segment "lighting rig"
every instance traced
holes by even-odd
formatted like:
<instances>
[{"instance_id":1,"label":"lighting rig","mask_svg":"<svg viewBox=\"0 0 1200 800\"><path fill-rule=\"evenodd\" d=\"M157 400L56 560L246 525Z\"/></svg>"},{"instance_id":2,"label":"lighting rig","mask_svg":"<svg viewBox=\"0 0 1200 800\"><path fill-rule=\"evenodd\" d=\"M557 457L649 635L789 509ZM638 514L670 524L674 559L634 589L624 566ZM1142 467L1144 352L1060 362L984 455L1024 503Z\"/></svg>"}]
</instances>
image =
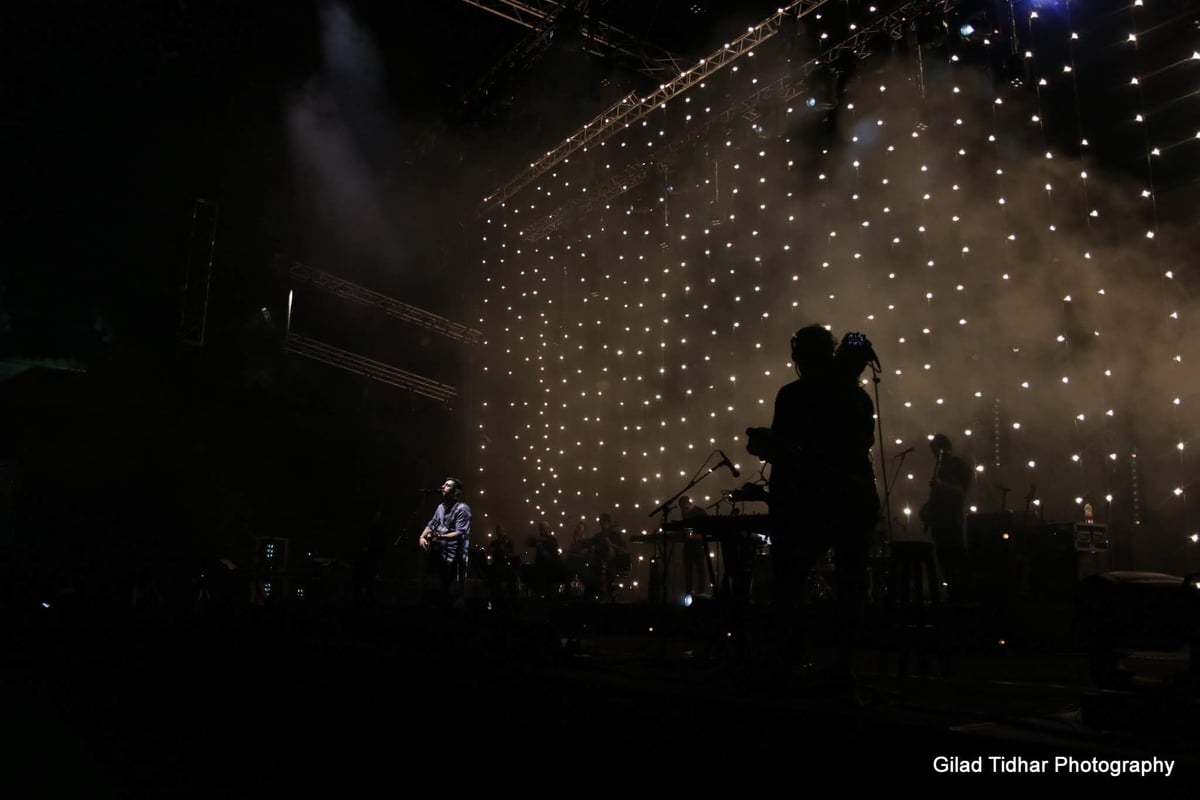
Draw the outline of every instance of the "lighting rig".
<instances>
[{"instance_id":1,"label":"lighting rig","mask_svg":"<svg viewBox=\"0 0 1200 800\"><path fill-rule=\"evenodd\" d=\"M286 273L291 280L300 281L337 297L379 309L389 316L413 324L457 342L473 345L482 343L482 334L477 330L412 305L387 296L347 280L296 261L287 260L277 255L275 259L275 269ZM285 351L412 392L448 405L458 395L455 387L291 331L294 290L289 292Z\"/></svg>"},{"instance_id":2,"label":"lighting rig","mask_svg":"<svg viewBox=\"0 0 1200 800\"><path fill-rule=\"evenodd\" d=\"M658 83L669 81L681 73L685 59L609 24L590 17L587 13L588 2L557 2L553 0L464 0L469 4L532 30L533 34L513 50L518 53L548 45L553 29L553 23L561 18L565 12L578 15L585 52L604 57L615 55L623 56L640 72ZM508 59L507 55L498 65L504 65Z\"/></svg>"},{"instance_id":3,"label":"lighting rig","mask_svg":"<svg viewBox=\"0 0 1200 800\"><path fill-rule=\"evenodd\" d=\"M796 0L703 59L694 66L681 72L646 96L631 92L572 134L562 143L534 161L526 168L485 197L477 212L478 218L501 206L528 185L579 150L586 150L589 145L601 142L638 121L673 98L700 84L775 35L784 20L790 17L803 18L825 4L829 0Z\"/></svg>"},{"instance_id":4,"label":"lighting rig","mask_svg":"<svg viewBox=\"0 0 1200 800\"><path fill-rule=\"evenodd\" d=\"M946 0L932 4L927 0L903 2L861 26L855 26L847 36L828 46L821 54L732 104L685 134L654 150L649 156L639 159L608 179L587 189L583 195L559 207L542 218L521 229L519 236L526 241L535 242L547 237L572 219L578 219L643 182L655 166L666 162L709 134L718 126L727 124L736 117L757 118L757 108L778 99L788 102L799 97L805 92L812 74L825 65L849 55L860 61L873 53L873 43L883 34L894 42L904 37L906 26L918 11L928 9L933 5L946 10L952 4ZM603 115L584 126L599 128L603 121ZM524 178L524 172L504 185L509 186Z\"/></svg>"}]
</instances>

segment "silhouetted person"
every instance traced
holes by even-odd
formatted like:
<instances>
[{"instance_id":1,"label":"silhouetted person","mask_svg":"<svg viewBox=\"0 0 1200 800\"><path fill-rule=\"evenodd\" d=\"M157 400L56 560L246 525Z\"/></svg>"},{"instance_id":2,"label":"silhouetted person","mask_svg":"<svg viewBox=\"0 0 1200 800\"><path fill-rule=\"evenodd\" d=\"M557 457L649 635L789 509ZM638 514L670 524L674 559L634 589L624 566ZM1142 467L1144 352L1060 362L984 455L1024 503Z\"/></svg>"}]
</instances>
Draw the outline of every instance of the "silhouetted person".
<instances>
[{"instance_id":1,"label":"silhouetted person","mask_svg":"<svg viewBox=\"0 0 1200 800\"><path fill-rule=\"evenodd\" d=\"M800 328L791 340L791 355L799 377L778 391L770 430L750 429L749 451L772 463L769 481L772 579L772 643L777 668L787 674L805 646L798 628L807 577L828 549L834 548L839 634L836 669L840 677L852 679L853 657L866 594L869 539L877 521L880 507L871 459L874 436L874 404L857 379L866 365L875 358L863 336L866 354L851 350L835 358L835 338L822 326Z\"/></svg>"},{"instance_id":2,"label":"silhouetted person","mask_svg":"<svg viewBox=\"0 0 1200 800\"><path fill-rule=\"evenodd\" d=\"M593 551L597 566L601 573L603 590L606 595L611 596L615 588L618 577L623 573L627 573L631 565L631 557L624 536L617 527L611 515L603 512L599 518L600 530L592 536Z\"/></svg>"},{"instance_id":3,"label":"silhouetted person","mask_svg":"<svg viewBox=\"0 0 1200 800\"><path fill-rule=\"evenodd\" d=\"M572 533L572 538L566 549L565 560L566 570L572 577L573 583L576 578L581 582L584 593L588 596L596 596L602 592L602 578L592 539L587 530L587 523L581 520L576 523Z\"/></svg>"},{"instance_id":4,"label":"silhouetted person","mask_svg":"<svg viewBox=\"0 0 1200 800\"><path fill-rule=\"evenodd\" d=\"M522 565L522 581L537 595L544 596L553 593L557 586L566 582L564 561L559 550L559 544L548 521L541 518L537 523L536 535L528 540L527 544L534 549L532 562Z\"/></svg>"},{"instance_id":5,"label":"silhouetted person","mask_svg":"<svg viewBox=\"0 0 1200 800\"><path fill-rule=\"evenodd\" d=\"M708 572L708 557L706 541L700 533L691 532L685 535L682 548L682 556L685 592L690 595L695 590L707 592L710 586L710 580ZM690 496L684 495L678 500L682 520L707 517L707 512L696 505Z\"/></svg>"},{"instance_id":6,"label":"silhouetted person","mask_svg":"<svg viewBox=\"0 0 1200 800\"><path fill-rule=\"evenodd\" d=\"M966 496L973 477L971 467L953 452L951 441L945 434L937 433L929 442L934 459L929 498L920 511L920 516L933 543L946 588L947 600L956 604L963 602L966 585L965 509Z\"/></svg>"},{"instance_id":7,"label":"silhouetted person","mask_svg":"<svg viewBox=\"0 0 1200 800\"><path fill-rule=\"evenodd\" d=\"M502 524L497 523L485 549L486 558L485 573L490 598L498 605L509 605L515 597L517 574L513 541Z\"/></svg>"},{"instance_id":8,"label":"silhouetted person","mask_svg":"<svg viewBox=\"0 0 1200 800\"><path fill-rule=\"evenodd\" d=\"M471 508L462 500L463 486L461 481L452 477L446 479L441 487L442 498L419 538L419 546L431 554L448 606L459 605L462 599L469 544L471 520Z\"/></svg>"}]
</instances>

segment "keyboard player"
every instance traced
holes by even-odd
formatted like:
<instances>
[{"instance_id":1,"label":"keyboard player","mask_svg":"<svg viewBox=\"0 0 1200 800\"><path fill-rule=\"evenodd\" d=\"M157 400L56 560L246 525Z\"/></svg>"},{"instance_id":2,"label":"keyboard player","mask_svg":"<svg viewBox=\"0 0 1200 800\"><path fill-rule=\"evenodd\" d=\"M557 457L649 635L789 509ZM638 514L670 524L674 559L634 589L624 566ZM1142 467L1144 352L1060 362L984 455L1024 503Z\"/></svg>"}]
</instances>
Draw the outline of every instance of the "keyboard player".
<instances>
[{"instance_id":1,"label":"keyboard player","mask_svg":"<svg viewBox=\"0 0 1200 800\"><path fill-rule=\"evenodd\" d=\"M693 595L698 591L704 594L710 594L712 589L708 549L703 534L697 531L689 531L685 535L682 545L682 562L684 577L684 590L687 595ZM690 496L685 495L679 498L679 506L682 520L691 520L707 517L707 513L703 508L696 505Z\"/></svg>"}]
</instances>

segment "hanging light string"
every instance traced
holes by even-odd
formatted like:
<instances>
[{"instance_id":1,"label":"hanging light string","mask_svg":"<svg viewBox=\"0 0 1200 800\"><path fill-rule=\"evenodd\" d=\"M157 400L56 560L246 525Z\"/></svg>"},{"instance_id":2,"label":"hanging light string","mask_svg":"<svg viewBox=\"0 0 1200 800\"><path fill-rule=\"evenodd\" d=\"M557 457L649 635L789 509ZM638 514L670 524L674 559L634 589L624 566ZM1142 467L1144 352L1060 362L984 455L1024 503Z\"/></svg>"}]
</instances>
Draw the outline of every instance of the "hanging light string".
<instances>
[{"instance_id":1,"label":"hanging light string","mask_svg":"<svg viewBox=\"0 0 1200 800\"><path fill-rule=\"evenodd\" d=\"M1083 497L1087 473L1099 463L1083 445L1099 437L1106 458L1119 450L1121 420L1095 419L1096 402L1108 413L1117 384L1074 373L1060 391L1073 413L1073 431L1062 426L1055 395L1009 385L1036 377L1034 358L1057 351L1066 367L1087 363L1089 349L1074 342L1027 344L1029 327L1003 328L1009 339L949 317L956 292L994 291L998 302L1061 313L1064 334L1078 335L1065 323L1096 318L1115 300L1047 297L1036 294L1048 270L1025 262L1013 236L1023 234L1023 209L1013 201L1025 184L1024 159L1013 155L1012 115L1024 93L1001 86L975 103L974 91L948 96L942 73L924 72L934 51L918 45L907 64L926 116L905 129L900 88L878 93L863 77L855 100L839 107L841 130L871 126L877 97L883 135L813 153L755 132L735 117L730 135L706 143L717 155L684 194L650 199L651 211L629 214L627 198L593 210L573 238L521 243L521 223L546 202L580 190L566 167L545 179L525 200L511 200L492 214L481 244L486 290L479 316L491 338L483 350L479 426L480 494L521 505L531 519L570 520L617 500L631 508L667 494L695 448L729 447L746 424L764 415L787 367L772 338L795 320L879 322L896 340L888 368L896 372L882 410L901 440L913 441L929 422L930 402L948 419L970 418L985 437L990 415L992 442L976 442L989 469L1038 469L1035 447L1065 444L1077 458L1078 474L1045 483ZM588 153L594 178L612 173L607 154L619 168L680 124L679 108L698 119L707 114L705 88L696 88ZM1089 195L1106 198L1080 171L1080 184L1067 180L1059 157L1043 161L1046 221L1059 223L1058 241L1084 232L1099 243L1107 232L1090 213ZM996 374L979 376L973 405L935 396L937 368L971 344L971 334ZM1098 263L1110 251L1087 248L1067 277L1101 281ZM944 112L947 107L967 118L989 99L996 102L981 134ZM730 92L752 89L755 71L748 59L726 77ZM1155 445L1153 460L1130 472L1144 490L1154 485L1161 462ZM1070 56L1078 134L1091 124L1079 107L1085 88ZM1056 99L1039 85L1036 98L1042 141L1054 130L1040 121ZM1061 199L1075 187L1084 196L1085 219ZM1086 73L1093 43L1070 40ZM1006 237L1004 251L985 252L998 234ZM893 255L892 264L880 265L871 247ZM973 74L954 64L950 74L961 82ZM980 275L980 264L995 265L996 277ZM1176 287L1169 276L1160 280L1165 295Z\"/></svg>"},{"instance_id":2,"label":"hanging light string","mask_svg":"<svg viewBox=\"0 0 1200 800\"><path fill-rule=\"evenodd\" d=\"M994 205L1000 217L1000 224L993 227L1005 238L998 249L1002 258L999 285L1007 295L1019 294L1033 284L1025 260L1013 250L1019 246L1015 223L1009 210L1009 199L1019 187L1014 186L1008 170L1011 161L1005 160L1006 142L1002 141L1013 125L1008 119L1014 116L1010 109L1027 101L1022 93L1017 93L1003 71L1010 60L1001 55L1006 46L1010 52L1015 44L1016 32L1010 25L1007 34L1010 42L996 42L991 33L985 37L982 44L987 49L988 78L994 93L989 116L991 127L988 138L995 165L996 195ZM1013 402L1006 404L998 400L993 406L993 412L1001 426L1007 420L1012 439L1005 458L1000 456L998 436L995 463L997 470L1012 467L1019 458L1025 482L1030 485L1036 483L1039 452L1033 448L1037 440L1029 429L1029 421L1034 415L1035 399L1029 390L1028 374L1032 368L1030 349L1024 347L1009 347L1009 363L1016 369L1002 373L1002 378L1011 389Z\"/></svg>"},{"instance_id":3,"label":"hanging light string","mask_svg":"<svg viewBox=\"0 0 1200 800\"><path fill-rule=\"evenodd\" d=\"M996 70L996 45L990 33L981 41L987 52L987 77L992 90L989 119L990 127L987 138L992 159L996 194L994 202L1001 223L993 227L1005 237L998 249L1002 258L999 284L1002 292L1013 293L1028 285L1030 277L1021 260L1014 257L1013 248L1018 246L1013 222L1008 209L1009 182L1002 140L1005 128L1006 99L1005 90L1009 85ZM1007 450L1010 459L1022 459L1021 470L1027 485L1036 484L1037 453L1033 448L1026 422L1031 416L1031 405L1034 401L1028 391L1030 384L1025 377L1030 367L1026 348L1011 346L1006 354L1016 370L1001 373L1006 382L1021 382L1013 394L1017 401L1009 404L1007 420L1011 431L1011 445ZM994 467L999 472L1010 465L1000 454L1000 437L995 436ZM997 401L992 407L993 425L997 426L1004 417L1005 405Z\"/></svg>"},{"instance_id":4,"label":"hanging light string","mask_svg":"<svg viewBox=\"0 0 1200 800\"><path fill-rule=\"evenodd\" d=\"M919 97L915 115L910 122L911 127L907 147L911 149L911 157L907 161L907 168L919 170L912 183L918 193L915 206L918 210L917 240L920 257L919 267L925 312L919 317L925 322L921 330L913 327L910 335L900 342L905 350L915 347L922 362L932 363L931 349L933 341L930 309L935 283L936 258L929 238L933 220L928 171L923 166L932 153L926 149L925 138L937 120L932 119L934 109L930 106L925 66L926 52L918 30L913 36ZM915 442L929 431L912 413L912 402L918 395L924 376L918 373L909 376L903 385L905 410L911 413L904 417L902 429ZM921 505L927 490L923 483L913 480L910 474L911 495L909 505ZM911 507L905 507L905 515L911 514Z\"/></svg>"},{"instance_id":5,"label":"hanging light string","mask_svg":"<svg viewBox=\"0 0 1200 800\"><path fill-rule=\"evenodd\" d=\"M1151 114L1147 106L1142 81L1149 76L1143 75L1139 10L1144 8L1144 0L1134 0L1129 6L1130 32L1126 41L1132 49L1134 74L1129 81L1134 88L1139 111L1134 119L1142 131L1142 139L1145 150L1146 188L1142 195L1147 201L1148 226L1144 236L1153 263L1161 263L1162 251L1159 243L1160 223L1158 211L1155 160L1162 156L1162 149L1154 145ZM1170 399L1178 468L1172 493L1178 500L1178 518L1182 529L1179 538L1181 554L1186 562L1190 561L1192 549L1190 545L1191 522L1186 489L1188 471L1185 450L1182 398L1178 396ZM1174 284L1174 272L1170 269L1160 272L1159 280L1164 329L1168 332L1166 340L1175 343L1182 343L1185 331L1176 303L1180 291ZM1177 350L1168 354L1173 363L1170 367L1181 376L1173 385L1186 385L1182 354Z\"/></svg>"},{"instance_id":6,"label":"hanging light string","mask_svg":"<svg viewBox=\"0 0 1200 800\"><path fill-rule=\"evenodd\" d=\"M1079 181L1077 185L1084 213L1082 229L1084 233L1084 251L1072 270L1080 292L1090 283L1084 268L1090 259L1095 236L1094 224L1101 212L1092 206L1089 194L1085 155L1089 146L1089 137L1084 128L1084 117L1080 101L1078 49L1081 39L1074 26L1071 1L1067 0L1064 9L1067 36L1064 45L1067 61L1062 70L1069 80L1078 154ZM1091 462L1089 456L1097 456L1097 463L1102 466L1100 478L1103 482L1106 501L1105 520L1110 517L1112 492L1108 482L1109 469L1105 467L1101 454L1106 448L1108 432L1102 429L1100 437L1089 437L1086 427L1092 408L1086 406L1088 400L1103 396L1104 384L1093 376L1074 371L1076 378L1086 380L1089 388L1099 383L1102 389L1098 394L1086 391L1076 393L1077 405L1073 411L1072 426L1074 441L1070 457L1076 467L1076 493L1074 499L1082 517L1083 505L1091 500L1086 464ZM1063 329L1061 335L1068 374L1072 371L1072 331L1071 318L1076 300L1069 292L1061 301ZM1088 319L1105 319L1105 314L1096 306L1104 301L1103 281L1096 298L1078 298L1094 310ZM1051 187L1052 171L1048 170L1046 187ZM1047 162L1051 161L1052 151L1047 146ZM1031 12L1030 21L1031 28L1037 12ZM1068 376L1064 375L1062 379L1066 383ZM1039 107L1039 115L1045 111Z\"/></svg>"}]
</instances>

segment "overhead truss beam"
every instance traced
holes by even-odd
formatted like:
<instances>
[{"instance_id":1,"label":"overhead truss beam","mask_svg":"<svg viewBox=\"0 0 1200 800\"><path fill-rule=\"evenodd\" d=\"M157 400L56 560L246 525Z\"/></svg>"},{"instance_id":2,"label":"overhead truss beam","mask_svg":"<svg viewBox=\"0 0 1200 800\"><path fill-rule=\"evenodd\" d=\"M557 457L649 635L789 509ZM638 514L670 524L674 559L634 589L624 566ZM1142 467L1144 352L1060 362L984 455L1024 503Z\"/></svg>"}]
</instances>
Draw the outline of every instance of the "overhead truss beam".
<instances>
[{"instance_id":1,"label":"overhead truss beam","mask_svg":"<svg viewBox=\"0 0 1200 800\"><path fill-rule=\"evenodd\" d=\"M470 113L475 107L494 87L503 73L528 68L551 44L556 29L563 20L586 10L589 0L568 0L556 8L554 12L541 18L531 31L515 45L466 91L460 99L455 111L461 113Z\"/></svg>"},{"instance_id":2,"label":"overhead truss beam","mask_svg":"<svg viewBox=\"0 0 1200 800\"><path fill-rule=\"evenodd\" d=\"M450 403L458 394L454 387L376 360L371 359L289 331L285 343L285 351L298 355L393 386L398 387L445 404Z\"/></svg>"},{"instance_id":3,"label":"overhead truss beam","mask_svg":"<svg viewBox=\"0 0 1200 800\"><path fill-rule=\"evenodd\" d=\"M903 38L905 25L911 23L917 12L933 7L947 10L956 4L955 0L907 0L866 23L857 26L844 38L827 46L819 56L802 65L799 73L780 78L760 88L670 143L656 148L649 155L588 190L586 196L560 207L541 219L521 229L519 236L528 241L538 241L547 237L573 217L584 216L598 206L623 194L641 183L655 165L665 162L702 137L715 125L727 123L735 117L753 113L756 107L778 95L785 101L791 101L805 91L807 78L820 66L848 52L860 59L870 55L872 46L881 34L887 34L893 41Z\"/></svg>"},{"instance_id":4,"label":"overhead truss beam","mask_svg":"<svg viewBox=\"0 0 1200 800\"><path fill-rule=\"evenodd\" d=\"M296 261L289 261L285 264L289 277L307 282L313 286L341 298L380 309L390 316L422 327L453 340L469 344L480 344L484 339L480 331L379 293L339 277ZM281 262L280 256L276 256L277 263Z\"/></svg>"},{"instance_id":5,"label":"overhead truss beam","mask_svg":"<svg viewBox=\"0 0 1200 800\"><path fill-rule=\"evenodd\" d=\"M594 143L604 141L617 131L627 127L675 97L707 79L776 34L785 18L792 17L804 18L829 0L795 0L729 43L645 96L639 97L636 92L626 96L568 137L565 141L536 160L507 182L485 197L478 211L481 216L502 205L522 189L576 152Z\"/></svg>"},{"instance_id":6,"label":"overhead truss beam","mask_svg":"<svg viewBox=\"0 0 1200 800\"><path fill-rule=\"evenodd\" d=\"M530 29L536 28L543 19L556 13L560 4L551 0L464 0L469 4L476 7Z\"/></svg>"},{"instance_id":7,"label":"overhead truss beam","mask_svg":"<svg viewBox=\"0 0 1200 800\"><path fill-rule=\"evenodd\" d=\"M587 52L600 56L620 55L636 66L639 71L658 83L668 81L680 74L687 59L643 40L616 27L595 19L584 13L581 19L580 34ZM556 0L465 0L468 4L531 29L537 29L545 19L558 16L569 2Z\"/></svg>"}]
</instances>

